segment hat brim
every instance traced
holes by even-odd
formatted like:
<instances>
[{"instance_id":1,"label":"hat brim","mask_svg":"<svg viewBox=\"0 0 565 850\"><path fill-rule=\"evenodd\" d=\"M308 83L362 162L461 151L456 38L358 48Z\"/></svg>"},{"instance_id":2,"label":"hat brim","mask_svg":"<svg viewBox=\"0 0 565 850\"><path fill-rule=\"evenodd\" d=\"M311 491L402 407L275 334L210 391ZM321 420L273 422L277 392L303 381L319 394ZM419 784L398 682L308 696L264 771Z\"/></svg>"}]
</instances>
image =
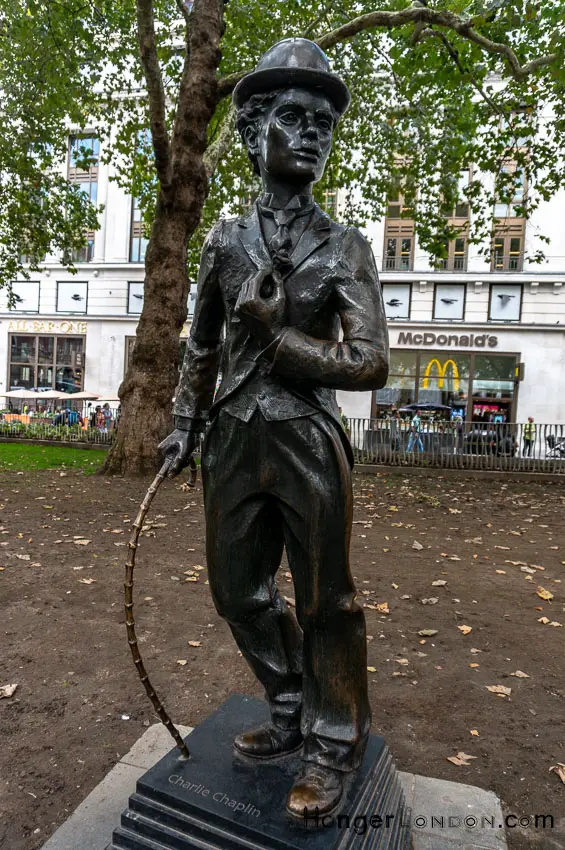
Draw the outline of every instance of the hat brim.
<instances>
[{"instance_id":1,"label":"hat brim","mask_svg":"<svg viewBox=\"0 0 565 850\"><path fill-rule=\"evenodd\" d=\"M300 86L321 91L329 97L339 115L343 114L349 106L350 100L350 94L348 88L341 78L334 74L310 69L287 67L275 67L253 72L245 76L236 86L233 93L233 101L236 108L240 108L252 95L290 86Z\"/></svg>"}]
</instances>

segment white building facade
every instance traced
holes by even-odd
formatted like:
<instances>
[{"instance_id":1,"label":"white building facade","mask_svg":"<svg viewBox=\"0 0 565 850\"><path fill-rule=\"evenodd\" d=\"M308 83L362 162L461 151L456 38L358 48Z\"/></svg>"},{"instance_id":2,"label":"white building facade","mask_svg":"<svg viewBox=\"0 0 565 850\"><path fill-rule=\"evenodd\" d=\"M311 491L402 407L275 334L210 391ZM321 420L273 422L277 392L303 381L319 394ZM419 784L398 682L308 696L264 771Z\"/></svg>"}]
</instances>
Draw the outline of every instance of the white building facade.
<instances>
[{"instance_id":1,"label":"white building facade","mask_svg":"<svg viewBox=\"0 0 565 850\"><path fill-rule=\"evenodd\" d=\"M394 203L389 204L389 217L366 228L379 269L389 324L391 352L391 376L386 388L375 393L338 393L339 402L348 417L372 417L386 415L392 407L421 403L443 404L449 416L460 415L468 421L524 421L531 415L539 422L565 422L565 196L564 192L538 208L530 220L501 218L500 236L489 264L463 236L453 243L444 270L436 271L419 247L412 223L401 217ZM86 173L73 167L73 139L69 146L68 174L102 206L99 231L88 235L88 243L75 263L76 275L69 274L56 256L48 257L41 272L32 274L32 280L14 283L16 305L9 310L6 293L0 292L0 394L15 389L55 389L67 392L87 390L105 399L114 397L124 376L143 302L145 241L137 205L111 179L109 167L100 161ZM528 265L526 258L541 246L539 235L551 237L550 246L543 245L548 260L541 265ZM93 138L79 141L98 153ZM464 222L465 209L457 209L459 223ZM188 336L190 319L181 336ZM195 301L192 291L189 314Z\"/></svg>"}]
</instances>

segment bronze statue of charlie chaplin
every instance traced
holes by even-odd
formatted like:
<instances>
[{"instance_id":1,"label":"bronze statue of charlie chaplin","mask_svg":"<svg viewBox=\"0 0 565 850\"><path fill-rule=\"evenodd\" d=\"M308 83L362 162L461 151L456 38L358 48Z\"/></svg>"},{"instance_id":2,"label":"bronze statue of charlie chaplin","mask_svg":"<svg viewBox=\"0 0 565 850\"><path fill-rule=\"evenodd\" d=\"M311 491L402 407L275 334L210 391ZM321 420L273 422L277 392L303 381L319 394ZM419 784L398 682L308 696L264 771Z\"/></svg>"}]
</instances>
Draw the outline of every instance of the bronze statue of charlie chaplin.
<instances>
[{"instance_id":1,"label":"bronze statue of charlie chaplin","mask_svg":"<svg viewBox=\"0 0 565 850\"><path fill-rule=\"evenodd\" d=\"M342 799L344 774L356 770L362 759L371 722L366 673L366 627L348 564L352 516L351 449L340 421L334 390L372 390L385 385L388 369L388 339L380 285L371 247L357 229L333 222L312 199L312 185L321 178L331 147L333 130L350 102L345 82L330 72L328 59L318 46L302 37L280 41L264 54L254 71L241 80L234 92L238 129L264 190L246 216L217 222L203 248L194 318L174 406L175 430L160 446L172 462L173 476L188 464L199 434L208 426L202 453L209 581L217 611L229 624L241 651L267 692L271 715L270 723L237 736L233 744L240 753L258 760L278 757L302 747L303 769L289 792L287 807L292 815L332 812ZM274 581L285 547L295 588L296 616L283 599ZM218 373L222 382L214 395Z\"/></svg>"}]
</instances>

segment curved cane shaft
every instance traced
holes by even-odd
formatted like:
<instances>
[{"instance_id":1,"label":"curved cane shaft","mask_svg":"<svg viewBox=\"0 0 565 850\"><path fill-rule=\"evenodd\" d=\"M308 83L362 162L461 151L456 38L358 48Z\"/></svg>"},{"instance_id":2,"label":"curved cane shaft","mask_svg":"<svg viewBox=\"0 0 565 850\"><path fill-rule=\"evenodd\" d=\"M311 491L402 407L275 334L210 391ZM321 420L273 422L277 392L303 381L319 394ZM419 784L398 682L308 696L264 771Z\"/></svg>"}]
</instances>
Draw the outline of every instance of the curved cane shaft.
<instances>
[{"instance_id":1,"label":"curved cane shaft","mask_svg":"<svg viewBox=\"0 0 565 850\"><path fill-rule=\"evenodd\" d=\"M128 545L129 550L128 555L124 588L127 637L134 663L147 694L158 716L173 738L180 751L183 758L188 759L190 755L187 747L178 730L172 722L159 697L152 686L145 668L138 645L133 614L133 579L136 551L138 547L138 542L145 518L155 496L170 467L171 462L168 458L164 463L150 486L140 507Z\"/></svg>"}]
</instances>

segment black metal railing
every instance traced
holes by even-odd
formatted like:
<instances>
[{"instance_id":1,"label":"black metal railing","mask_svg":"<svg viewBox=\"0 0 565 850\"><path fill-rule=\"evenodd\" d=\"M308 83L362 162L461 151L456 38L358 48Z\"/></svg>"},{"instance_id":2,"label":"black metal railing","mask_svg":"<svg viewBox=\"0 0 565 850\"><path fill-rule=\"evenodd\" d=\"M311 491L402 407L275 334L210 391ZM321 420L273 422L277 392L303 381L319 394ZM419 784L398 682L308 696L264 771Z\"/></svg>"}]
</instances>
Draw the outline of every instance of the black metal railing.
<instances>
[{"instance_id":1,"label":"black metal railing","mask_svg":"<svg viewBox=\"0 0 565 850\"><path fill-rule=\"evenodd\" d=\"M19 410L5 410L0 412L0 438L56 442L71 442L109 445L113 442L119 422L120 413L119 408L109 408L101 415L92 407L78 410L28 411L21 406Z\"/></svg>"},{"instance_id":2,"label":"black metal railing","mask_svg":"<svg viewBox=\"0 0 565 850\"><path fill-rule=\"evenodd\" d=\"M410 420L397 421L389 419L350 419L348 425L348 431L356 462L360 464L383 464L397 466L408 466L541 472L551 472L565 475L565 424L423 422L418 430L411 427Z\"/></svg>"}]
</instances>

